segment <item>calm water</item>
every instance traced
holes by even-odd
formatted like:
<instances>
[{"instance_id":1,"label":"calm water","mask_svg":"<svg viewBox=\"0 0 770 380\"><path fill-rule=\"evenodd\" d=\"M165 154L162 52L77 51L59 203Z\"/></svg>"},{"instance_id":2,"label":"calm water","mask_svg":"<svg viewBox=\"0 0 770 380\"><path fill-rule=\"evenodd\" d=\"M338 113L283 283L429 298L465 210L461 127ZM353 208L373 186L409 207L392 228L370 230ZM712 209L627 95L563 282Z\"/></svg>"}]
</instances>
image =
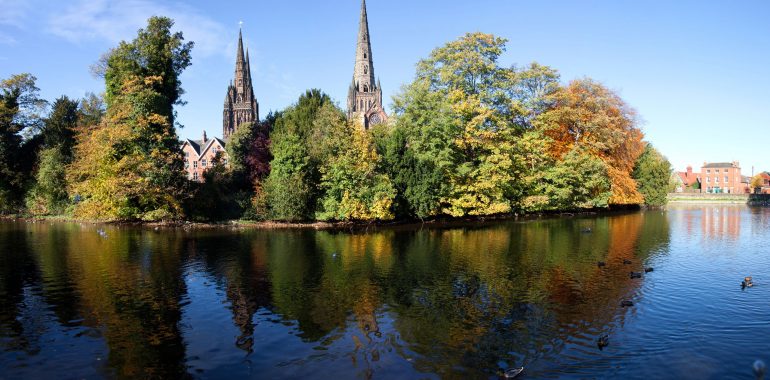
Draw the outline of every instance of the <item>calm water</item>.
<instances>
[{"instance_id":1,"label":"calm water","mask_svg":"<svg viewBox=\"0 0 770 380\"><path fill-rule=\"evenodd\" d=\"M492 378L509 366L526 366L525 378L751 378L754 359L770 360L770 209L735 206L672 207L668 212L648 212L599 217L498 223L472 228L389 230L366 233L232 230L196 231L103 227L107 236L100 236L96 226L59 223L0 222L0 378L317 378ZM743 276L752 275L757 286L742 291L739 285ZM641 279L631 279L628 271L640 271L647 265L655 268ZM601 334L610 334L610 345L599 351L596 342ZM620 307L621 300L633 300L634 307Z\"/></svg>"}]
</instances>

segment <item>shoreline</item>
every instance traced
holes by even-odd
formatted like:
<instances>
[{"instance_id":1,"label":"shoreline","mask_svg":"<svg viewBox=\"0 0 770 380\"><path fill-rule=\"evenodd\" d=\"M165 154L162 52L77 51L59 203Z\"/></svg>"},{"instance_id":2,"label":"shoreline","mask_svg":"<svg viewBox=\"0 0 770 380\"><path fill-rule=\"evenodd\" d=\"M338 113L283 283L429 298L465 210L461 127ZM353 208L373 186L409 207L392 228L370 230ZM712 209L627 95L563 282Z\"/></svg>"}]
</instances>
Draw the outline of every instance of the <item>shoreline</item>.
<instances>
[{"instance_id":1,"label":"shoreline","mask_svg":"<svg viewBox=\"0 0 770 380\"><path fill-rule=\"evenodd\" d=\"M505 214L481 217L441 218L426 220L417 220L369 221L325 222L321 221L295 222L232 220L216 222L172 221L149 222L139 221L108 221L77 219L65 216L41 216L0 215L0 220L21 221L29 223L46 222L74 223L100 225L128 226L142 228L152 228L196 230L232 228L262 230L289 230L366 231L370 229L400 229L427 228L466 227L484 226L493 223L509 221L529 221L545 219L575 218L593 216L615 215L642 211L644 208L631 206L612 209L589 210L569 212L556 212L517 214Z\"/></svg>"}]
</instances>

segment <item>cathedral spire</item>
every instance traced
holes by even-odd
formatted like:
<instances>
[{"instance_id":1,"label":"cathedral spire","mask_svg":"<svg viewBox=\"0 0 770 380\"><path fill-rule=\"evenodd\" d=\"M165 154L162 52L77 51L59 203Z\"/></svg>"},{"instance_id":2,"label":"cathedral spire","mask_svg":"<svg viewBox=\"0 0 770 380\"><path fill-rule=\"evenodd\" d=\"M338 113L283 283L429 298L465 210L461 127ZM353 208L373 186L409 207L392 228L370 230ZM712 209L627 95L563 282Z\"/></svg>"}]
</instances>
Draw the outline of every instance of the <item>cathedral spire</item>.
<instances>
[{"instance_id":1,"label":"cathedral spire","mask_svg":"<svg viewBox=\"0 0 770 380\"><path fill-rule=\"evenodd\" d=\"M360 87L359 91L365 86L370 89L374 83L374 72L372 55L370 38L367 13L365 0L362 0L358 34L357 39L356 62L354 73L354 79Z\"/></svg>"},{"instance_id":2,"label":"cathedral spire","mask_svg":"<svg viewBox=\"0 0 770 380\"><path fill-rule=\"evenodd\" d=\"M361 120L364 128L368 128L372 124L378 124L385 121L387 117L384 112L382 105L382 95L379 83L375 82L375 78L366 2L362 0L357 38L353 82L350 89L348 99L348 117Z\"/></svg>"},{"instance_id":3,"label":"cathedral spire","mask_svg":"<svg viewBox=\"0 0 770 380\"><path fill-rule=\"evenodd\" d=\"M239 28L239 32L234 80L231 81L223 112L223 138L228 139L242 124L258 121L259 117L258 110L258 103L254 94L251 77L248 49L244 52L242 32L242 28Z\"/></svg>"}]
</instances>

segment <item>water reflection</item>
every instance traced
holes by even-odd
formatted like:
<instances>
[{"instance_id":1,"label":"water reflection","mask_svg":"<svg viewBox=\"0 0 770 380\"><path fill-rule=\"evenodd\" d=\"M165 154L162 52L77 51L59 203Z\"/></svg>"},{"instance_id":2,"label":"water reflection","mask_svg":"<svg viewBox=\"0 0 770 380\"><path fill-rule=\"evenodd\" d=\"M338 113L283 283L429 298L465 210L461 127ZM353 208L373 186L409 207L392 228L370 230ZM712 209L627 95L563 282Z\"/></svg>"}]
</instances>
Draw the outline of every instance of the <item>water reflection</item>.
<instances>
[{"instance_id":1,"label":"water reflection","mask_svg":"<svg viewBox=\"0 0 770 380\"><path fill-rule=\"evenodd\" d=\"M669 241L668 217L659 211L601 217L500 223L470 228L384 230L370 234L321 231L157 231L110 227L102 237L92 225L0 222L0 337L2 344L0 367L11 377L52 376L68 366L73 377L334 377L488 377L509 366L527 365L528 373L542 377L567 375L594 376L610 366L609 362L585 366L586 360L597 360L596 336L620 330L633 310L620 308L620 300L643 298L642 280L628 278L628 271L639 271L650 256L666 252ZM608 262L604 269L595 264L599 260Z\"/></svg>"}]
</instances>

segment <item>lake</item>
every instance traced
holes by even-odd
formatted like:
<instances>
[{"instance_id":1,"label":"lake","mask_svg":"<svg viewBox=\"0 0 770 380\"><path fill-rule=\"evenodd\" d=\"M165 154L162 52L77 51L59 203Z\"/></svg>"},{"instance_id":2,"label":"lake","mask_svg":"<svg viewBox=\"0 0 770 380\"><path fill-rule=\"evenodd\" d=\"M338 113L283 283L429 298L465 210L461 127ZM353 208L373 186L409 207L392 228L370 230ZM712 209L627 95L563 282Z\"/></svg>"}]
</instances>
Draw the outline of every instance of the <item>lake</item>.
<instances>
[{"instance_id":1,"label":"lake","mask_svg":"<svg viewBox=\"0 0 770 380\"><path fill-rule=\"evenodd\" d=\"M0 379L75 378L315 378L319 379L380 378L497 378L507 367L527 367L521 378L753 378L752 365L757 358L770 363L770 209L731 205L671 206L668 210L593 216L497 222L465 227L381 229L367 232L296 230L216 229L202 230L160 229L53 222L0 222ZM752 275L755 286L741 290L743 277ZM599 349L597 339L608 334L609 346ZM649 266L655 270L633 279L628 272L642 272ZM633 306L621 307L621 301L633 301Z\"/></svg>"}]
</instances>

